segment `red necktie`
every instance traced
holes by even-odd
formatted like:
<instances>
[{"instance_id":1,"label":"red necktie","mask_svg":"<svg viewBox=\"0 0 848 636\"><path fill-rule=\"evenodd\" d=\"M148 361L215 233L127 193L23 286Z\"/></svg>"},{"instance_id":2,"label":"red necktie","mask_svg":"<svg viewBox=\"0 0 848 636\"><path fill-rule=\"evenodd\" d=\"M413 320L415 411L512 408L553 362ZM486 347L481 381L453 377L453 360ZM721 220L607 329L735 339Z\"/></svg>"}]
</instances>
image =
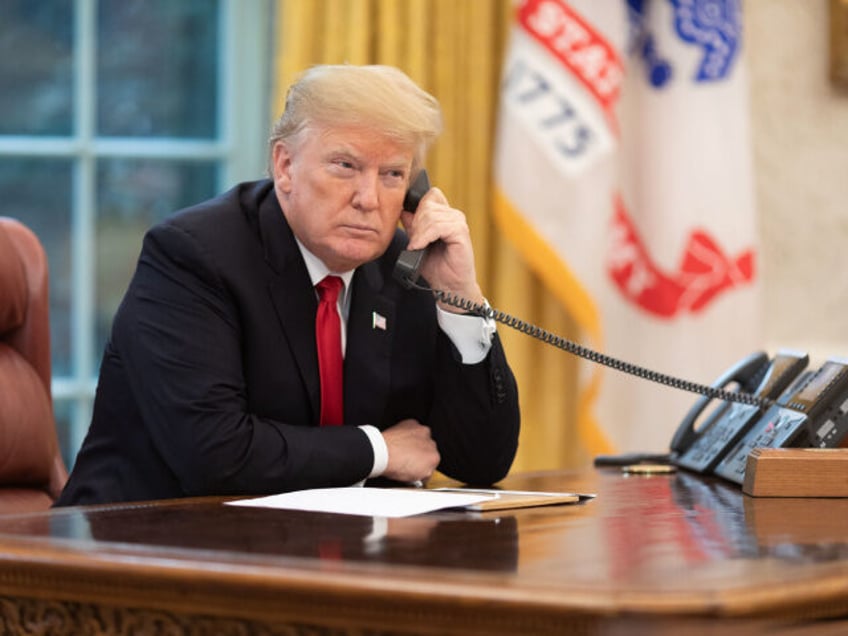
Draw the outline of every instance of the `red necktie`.
<instances>
[{"instance_id":1,"label":"red necktie","mask_svg":"<svg viewBox=\"0 0 848 636\"><path fill-rule=\"evenodd\" d=\"M316 319L316 340L318 355L321 392L321 404L320 425L341 425L343 421L343 363L341 341L341 326L337 306L337 300L343 285L342 279L336 276L327 276L316 285L319 297L319 303Z\"/></svg>"}]
</instances>

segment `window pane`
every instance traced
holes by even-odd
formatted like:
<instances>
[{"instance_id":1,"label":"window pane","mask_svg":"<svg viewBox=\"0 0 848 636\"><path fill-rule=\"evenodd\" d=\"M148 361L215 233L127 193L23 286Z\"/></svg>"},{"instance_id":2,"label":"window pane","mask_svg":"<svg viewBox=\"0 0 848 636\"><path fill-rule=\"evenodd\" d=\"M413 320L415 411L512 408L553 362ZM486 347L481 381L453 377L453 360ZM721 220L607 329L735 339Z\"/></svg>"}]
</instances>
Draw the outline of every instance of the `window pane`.
<instances>
[{"instance_id":1,"label":"window pane","mask_svg":"<svg viewBox=\"0 0 848 636\"><path fill-rule=\"evenodd\" d=\"M217 130L218 0L121 0L98 3L98 41L97 132L103 136L166 136L200 138L214 138Z\"/></svg>"},{"instance_id":2,"label":"window pane","mask_svg":"<svg viewBox=\"0 0 848 636\"><path fill-rule=\"evenodd\" d=\"M194 162L159 160L105 159L98 162L97 191L98 202L97 227L96 343L101 349L108 337L112 319L134 271L143 236L149 227L175 211L209 198L215 194L217 171L216 162ZM97 351L94 368L98 368L101 351Z\"/></svg>"},{"instance_id":3,"label":"window pane","mask_svg":"<svg viewBox=\"0 0 848 636\"><path fill-rule=\"evenodd\" d=\"M54 415L59 446L62 451L62 456L69 471L72 466L75 458L76 450L73 446L72 431L73 412L74 404L68 400L54 400Z\"/></svg>"},{"instance_id":4,"label":"window pane","mask_svg":"<svg viewBox=\"0 0 848 636\"><path fill-rule=\"evenodd\" d=\"M29 135L70 135L72 128L72 50L73 28L72 0L1 0L0 5L0 134Z\"/></svg>"},{"instance_id":5,"label":"window pane","mask_svg":"<svg viewBox=\"0 0 848 636\"><path fill-rule=\"evenodd\" d=\"M26 225L38 236L48 256L50 283L50 323L51 329L52 371L54 376L69 374L71 365L70 309L71 305L71 258L70 253L72 189L72 165L70 161L58 159L20 159L0 158L0 198L2 206L1 214L18 219Z\"/></svg>"}]
</instances>

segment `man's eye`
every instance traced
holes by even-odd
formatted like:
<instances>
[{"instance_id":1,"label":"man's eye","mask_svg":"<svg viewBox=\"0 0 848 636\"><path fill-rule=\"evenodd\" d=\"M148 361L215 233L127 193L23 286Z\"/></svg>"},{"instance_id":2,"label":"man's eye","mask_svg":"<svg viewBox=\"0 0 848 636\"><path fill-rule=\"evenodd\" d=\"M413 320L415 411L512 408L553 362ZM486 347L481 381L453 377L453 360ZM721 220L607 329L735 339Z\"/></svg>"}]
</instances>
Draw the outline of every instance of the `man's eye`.
<instances>
[{"instance_id":1,"label":"man's eye","mask_svg":"<svg viewBox=\"0 0 848 636\"><path fill-rule=\"evenodd\" d=\"M357 169L356 163L352 160L348 158L342 158L336 157L329 160L328 164L334 171L345 173L353 171Z\"/></svg>"},{"instance_id":2,"label":"man's eye","mask_svg":"<svg viewBox=\"0 0 848 636\"><path fill-rule=\"evenodd\" d=\"M384 173L384 178L388 181L392 183L396 182L401 181L405 178L405 173L401 170L389 170Z\"/></svg>"}]
</instances>

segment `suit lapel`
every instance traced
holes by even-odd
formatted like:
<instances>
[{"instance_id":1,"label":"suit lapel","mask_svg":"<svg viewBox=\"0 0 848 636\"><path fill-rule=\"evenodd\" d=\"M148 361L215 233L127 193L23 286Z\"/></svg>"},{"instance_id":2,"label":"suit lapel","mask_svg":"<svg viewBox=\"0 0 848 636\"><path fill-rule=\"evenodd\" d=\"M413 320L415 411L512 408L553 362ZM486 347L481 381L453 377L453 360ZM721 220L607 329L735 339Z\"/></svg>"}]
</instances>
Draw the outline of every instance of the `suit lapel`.
<instances>
[{"instance_id":1,"label":"suit lapel","mask_svg":"<svg viewBox=\"0 0 848 636\"><path fill-rule=\"evenodd\" d=\"M259 221L266 261L274 273L269 279L268 290L283 332L304 385L313 413L313 421L317 424L320 411L320 389L317 358L315 347L315 318L317 303L307 270L296 244L294 237L272 190L260 206Z\"/></svg>"},{"instance_id":2,"label":"suit lapel","mask_svg":"<svg viewBox=\"0 0 848 636\"><path fill-rule=\"evenodd\" d=\"M352 302L348 319L344 374L345 422L356 425L365 424L380 425L389 391L391 352L395 323L395 302L380 293L384 279L377 263L368 263L357 269L352 281ZM313 420L317 425L320 411L320 387L315 339L315 317L317 303L307 270L293 236L272 190L260 205L259 222L266 261L274 273L269 280L269 293L285 337L296 363L312 408Z\"/></svg>"},{"instance_id":3,"label":"suit lapel","mask_svg":"<svg viewBox=\"0 0 848 636\"><path fill-rule=\"evenodd\" d=\"M395 303L378 292L383 287L383 277L376 263L369 263L359 268L353 278L352 285L353 297L348 320L344 378L345 422L358 425L367 424L379 426L389 390L391 351L395 325Z\"/></svg>"}]
</instances>

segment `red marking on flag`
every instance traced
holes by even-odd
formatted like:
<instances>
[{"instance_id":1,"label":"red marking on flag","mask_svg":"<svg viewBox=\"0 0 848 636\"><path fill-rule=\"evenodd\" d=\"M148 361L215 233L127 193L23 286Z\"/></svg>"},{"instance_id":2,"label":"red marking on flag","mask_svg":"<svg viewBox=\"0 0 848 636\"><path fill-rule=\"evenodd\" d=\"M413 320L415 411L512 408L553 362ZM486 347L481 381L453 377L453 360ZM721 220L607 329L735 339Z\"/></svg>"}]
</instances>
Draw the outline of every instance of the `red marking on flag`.
<instances>
[{"instance_id":1,"label":"red marking on flag","mask_svg":"<svg viewBox=\"0 0 848 636\"><path fill-rule=\"evenodd\" d=\"M617 129L613 109L618 98L624 74L622 63L614 47L594 28L562 0L524 0L517 12L517 20L526 32L540 43L580 81L585 85L608 117L613 129Z\"/></svg>"},{"instance_id":2,"label":"red marking on flag","mask_svg":"<svg viewBox=\"0 0 848 636\"><path fill-rule=\"evenodd\" d=\"M621 200L617 198L613 224L613 244L608 263L608 272L623 296L649 313L662 318L672 318L681 311L700 312L721 293L752 281L755 275L754 267L755 255L753 249L746 250L734 258L729 258L714 239L702 230L694 229L688 237L678 272L662 272L655 263L638 234Z\"/></svg>"}]
</instances>

